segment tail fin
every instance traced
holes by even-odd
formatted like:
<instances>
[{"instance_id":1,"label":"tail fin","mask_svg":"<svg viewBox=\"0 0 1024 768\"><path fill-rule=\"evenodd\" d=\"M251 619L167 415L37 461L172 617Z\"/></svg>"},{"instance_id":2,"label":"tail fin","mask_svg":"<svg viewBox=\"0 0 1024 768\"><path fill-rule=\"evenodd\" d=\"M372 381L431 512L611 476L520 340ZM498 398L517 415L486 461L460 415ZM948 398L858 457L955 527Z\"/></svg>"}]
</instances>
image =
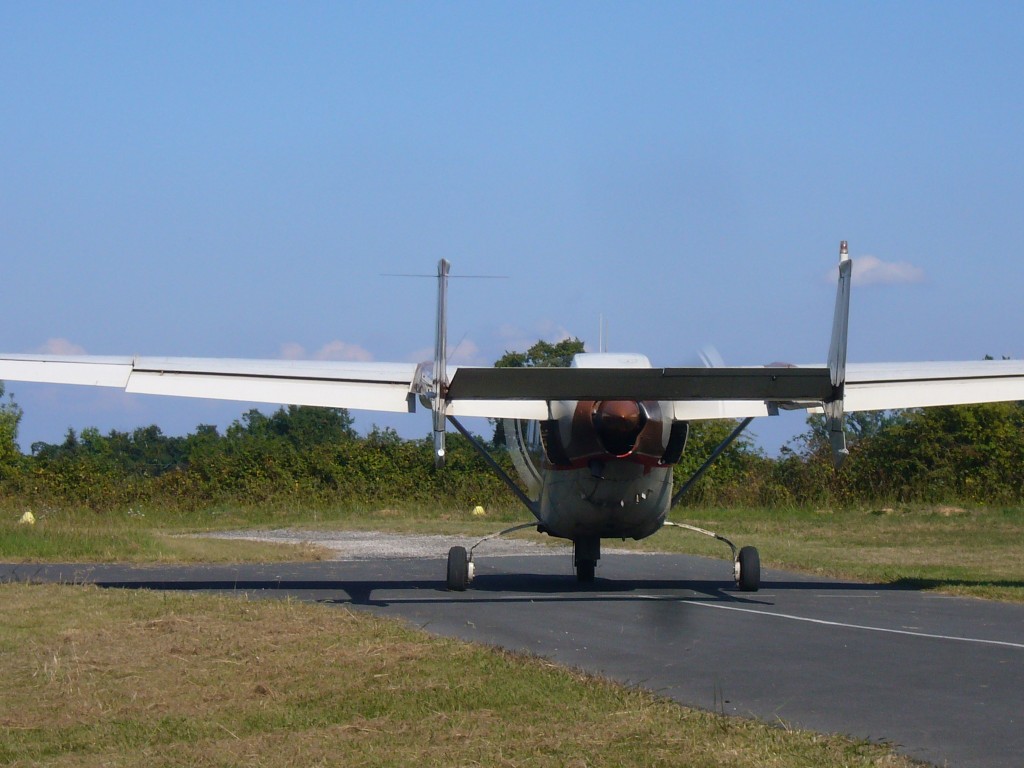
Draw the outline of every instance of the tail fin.
<instances>
[{"instance_id":1,"label":"tail fin","mask_svg":"<svg viewBox=\"0 0 1024 768\"><path fill-rule=\"evenodd\" d=\"M844 389L846 374L846 366L850 293L852 274L852 262L849 257L847 241L842 241L840 245L839 279L838 283L828 363L833 389L832 399L824 404L827 421L827 426L835 465L838 469L849 454L846 444L844 428Z\"/></svg>"},{"instance_id":2,"label":"tail fin","mask_svg":"<svg viewBox=\"0 0 1024 768\"><path fill-rule=\"evenodd\" d=\"M451 263L442 258L438 263L438 289L435 346L431 403L433 420L434 463L437 468L444 466L445 458L446 401L448 383L447 372L447 285Z\"/></svg>"}]
</instances>

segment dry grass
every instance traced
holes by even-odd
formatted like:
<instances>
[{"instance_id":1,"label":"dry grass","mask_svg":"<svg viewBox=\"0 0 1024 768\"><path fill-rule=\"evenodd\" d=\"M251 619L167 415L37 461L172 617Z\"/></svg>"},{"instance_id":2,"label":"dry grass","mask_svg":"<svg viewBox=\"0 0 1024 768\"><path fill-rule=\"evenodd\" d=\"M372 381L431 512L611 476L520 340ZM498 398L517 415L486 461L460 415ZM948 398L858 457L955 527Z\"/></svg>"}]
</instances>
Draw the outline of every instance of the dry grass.
<instances>
[{"instance_id":1,"label":"dry grass","mask_svg":"<svg viewBox=\"0 0 1024 768\"><path fill-rule=\"evenodd\" d=\"M499 766L910 766L886 748L685 709L646 693L594 679L537 660L428 636L399 624L341 608L273 601L62 586L0 586L0 763L7 765L102 766L478 765Z\"/></svg>"}]
</instances>

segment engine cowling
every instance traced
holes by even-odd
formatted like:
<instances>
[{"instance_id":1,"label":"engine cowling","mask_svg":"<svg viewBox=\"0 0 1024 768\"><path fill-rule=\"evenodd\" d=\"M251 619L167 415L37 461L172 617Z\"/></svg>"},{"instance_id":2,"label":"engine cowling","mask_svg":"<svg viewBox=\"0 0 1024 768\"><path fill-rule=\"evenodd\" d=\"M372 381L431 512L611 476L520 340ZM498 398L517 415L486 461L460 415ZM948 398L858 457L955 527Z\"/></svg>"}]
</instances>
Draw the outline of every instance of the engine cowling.
<instances>
[{"instance_id":1,"label":"engine cowling","mask_svg":"<svg viewBox=\"0 0 1024 768\"><path fill-rule=\"evenodd\" d=\"M677 462L682 448L679 438L685 439L685 427L684 423L674 424L663 417L660 403L652 401L611 400L588 400L577 402L559 418L542 422L540 431L545 457L549 465L556 468L570 468L587 466L595 460L602 461L617 459L629 460L648 466L662 466ZM683 427L682 433L675 427Z\"/></svg>"}]
</instances>

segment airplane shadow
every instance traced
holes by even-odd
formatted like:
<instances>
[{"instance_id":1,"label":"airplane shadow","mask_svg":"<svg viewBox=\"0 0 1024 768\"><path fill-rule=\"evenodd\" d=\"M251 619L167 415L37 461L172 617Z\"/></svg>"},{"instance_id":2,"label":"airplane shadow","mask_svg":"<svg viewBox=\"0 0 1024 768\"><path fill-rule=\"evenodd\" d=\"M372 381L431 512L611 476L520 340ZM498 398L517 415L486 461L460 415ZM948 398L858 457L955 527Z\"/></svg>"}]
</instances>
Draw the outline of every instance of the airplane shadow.
<instances>
[{"instance_id":1,"label":"airplane shadow","mask_svg":"<svg viewBox=\"0 0 1024 768\"><path fill-rule=\"evenodd\" d=\"M343 605L386 607L391 605L456 603L473 604L498 603L561 602L571 603L658 600L695 600L768 605L767 601L756 599L757 593L740 593L730 581L636 581L596 580L591 584L580 585L574 577L501 575L478 577L466 592L450 592L443 581L431 579L417 580L249 580L97 580L88 582L102 588L175 591L264 593L269 596L284 593L319 603Z\"/></svg>"},{"instance_id":2,"label":"airplane shadow","mask_svg":"<svg viewBox=\"0 0 1024 768\"><path fill-rule=\"evenodd\" d=\"M106 588L175 591L265 593L267 597L285 593L315 602L380 607L408 603L521 603L542 601L574 603L624 601L703 601L755 605L772 605L778 592L811 590L837 592L892 591L918 591L923 588L918 582L884 584L807 580L768 580L762 583L761 592L740 592L732 581L699 579L615 579L597 578L592 584L579 584L574 575L530 574L480 574L466 592L453 592L439 579L340 579L325 575L323 579L202 579L190 578L183 567L182 578L154 579L83 578L77 583L87 583ZM1009 586L1021 585L1008 581Z\"/></svg>"},{"instance_id":3,"label":"airplane shadow","mask_svg":"<svg viewBox=\"0 0 1024 768\"><path fill-rule=\"evenodd\" d=\"M573 603L623 601L702 601L756 605L773 605L778 593L804 591L849 592L871 592L916 591L953 586L980 586L1024 588L1024 581L977 581L949 579L903 579L885 584L809 579L764 579L759 592L740 592L733 582L722 579L598 578L591 584L579 584L573 574L527 573L479 573L468 591L449 592L443 580L431 578L390 579L386 577L370 579L342 579L326 569L322 578L195 578L186 565L180 568L181 578L164 574L156 578L138 578L138 571L119 579L115 574L91 573L88 568L73 578L46 578L44 565L33 573L26 573L25 566L0 567L0 581L90 583L103 588L144 589L163 591L243 592L276 596L286 593L315 602L383 607L402 603L508 603L541 601Z\"/></svg>"}]
</instances>

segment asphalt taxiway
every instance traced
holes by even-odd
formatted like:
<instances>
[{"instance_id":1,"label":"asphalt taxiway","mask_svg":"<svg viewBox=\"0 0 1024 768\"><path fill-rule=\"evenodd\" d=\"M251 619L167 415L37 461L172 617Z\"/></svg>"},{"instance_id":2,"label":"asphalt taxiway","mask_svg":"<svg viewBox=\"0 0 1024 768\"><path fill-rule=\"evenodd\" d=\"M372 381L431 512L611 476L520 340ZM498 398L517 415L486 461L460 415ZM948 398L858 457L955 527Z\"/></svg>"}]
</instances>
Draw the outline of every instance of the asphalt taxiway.
<instances>
[{"instance_id":1,"label":"asphalt taxiway","mask_svg":"<svg viewBox=\"0 0 1024 768\"><path fill-rule=\"evenodd\" d=\"M345 605L403 619L434 633L525 651L655 691L687 705L799 727L893 743L904 754L939 765L1017 767L1024 763L1024 606L824 579L765 569L761 591L741 594L732 586L727 562L680 555L605 554L593 586L576 585L568 555L520 554L488 557L484 551L477 555L477 578L467 593L446 592L443 559L426 557L271 565L143 567L107 565L0 565L0 581L90 582L110 587L242 592L261 597L291 597L332 605Z\"/></svg>"}]
</instances>

